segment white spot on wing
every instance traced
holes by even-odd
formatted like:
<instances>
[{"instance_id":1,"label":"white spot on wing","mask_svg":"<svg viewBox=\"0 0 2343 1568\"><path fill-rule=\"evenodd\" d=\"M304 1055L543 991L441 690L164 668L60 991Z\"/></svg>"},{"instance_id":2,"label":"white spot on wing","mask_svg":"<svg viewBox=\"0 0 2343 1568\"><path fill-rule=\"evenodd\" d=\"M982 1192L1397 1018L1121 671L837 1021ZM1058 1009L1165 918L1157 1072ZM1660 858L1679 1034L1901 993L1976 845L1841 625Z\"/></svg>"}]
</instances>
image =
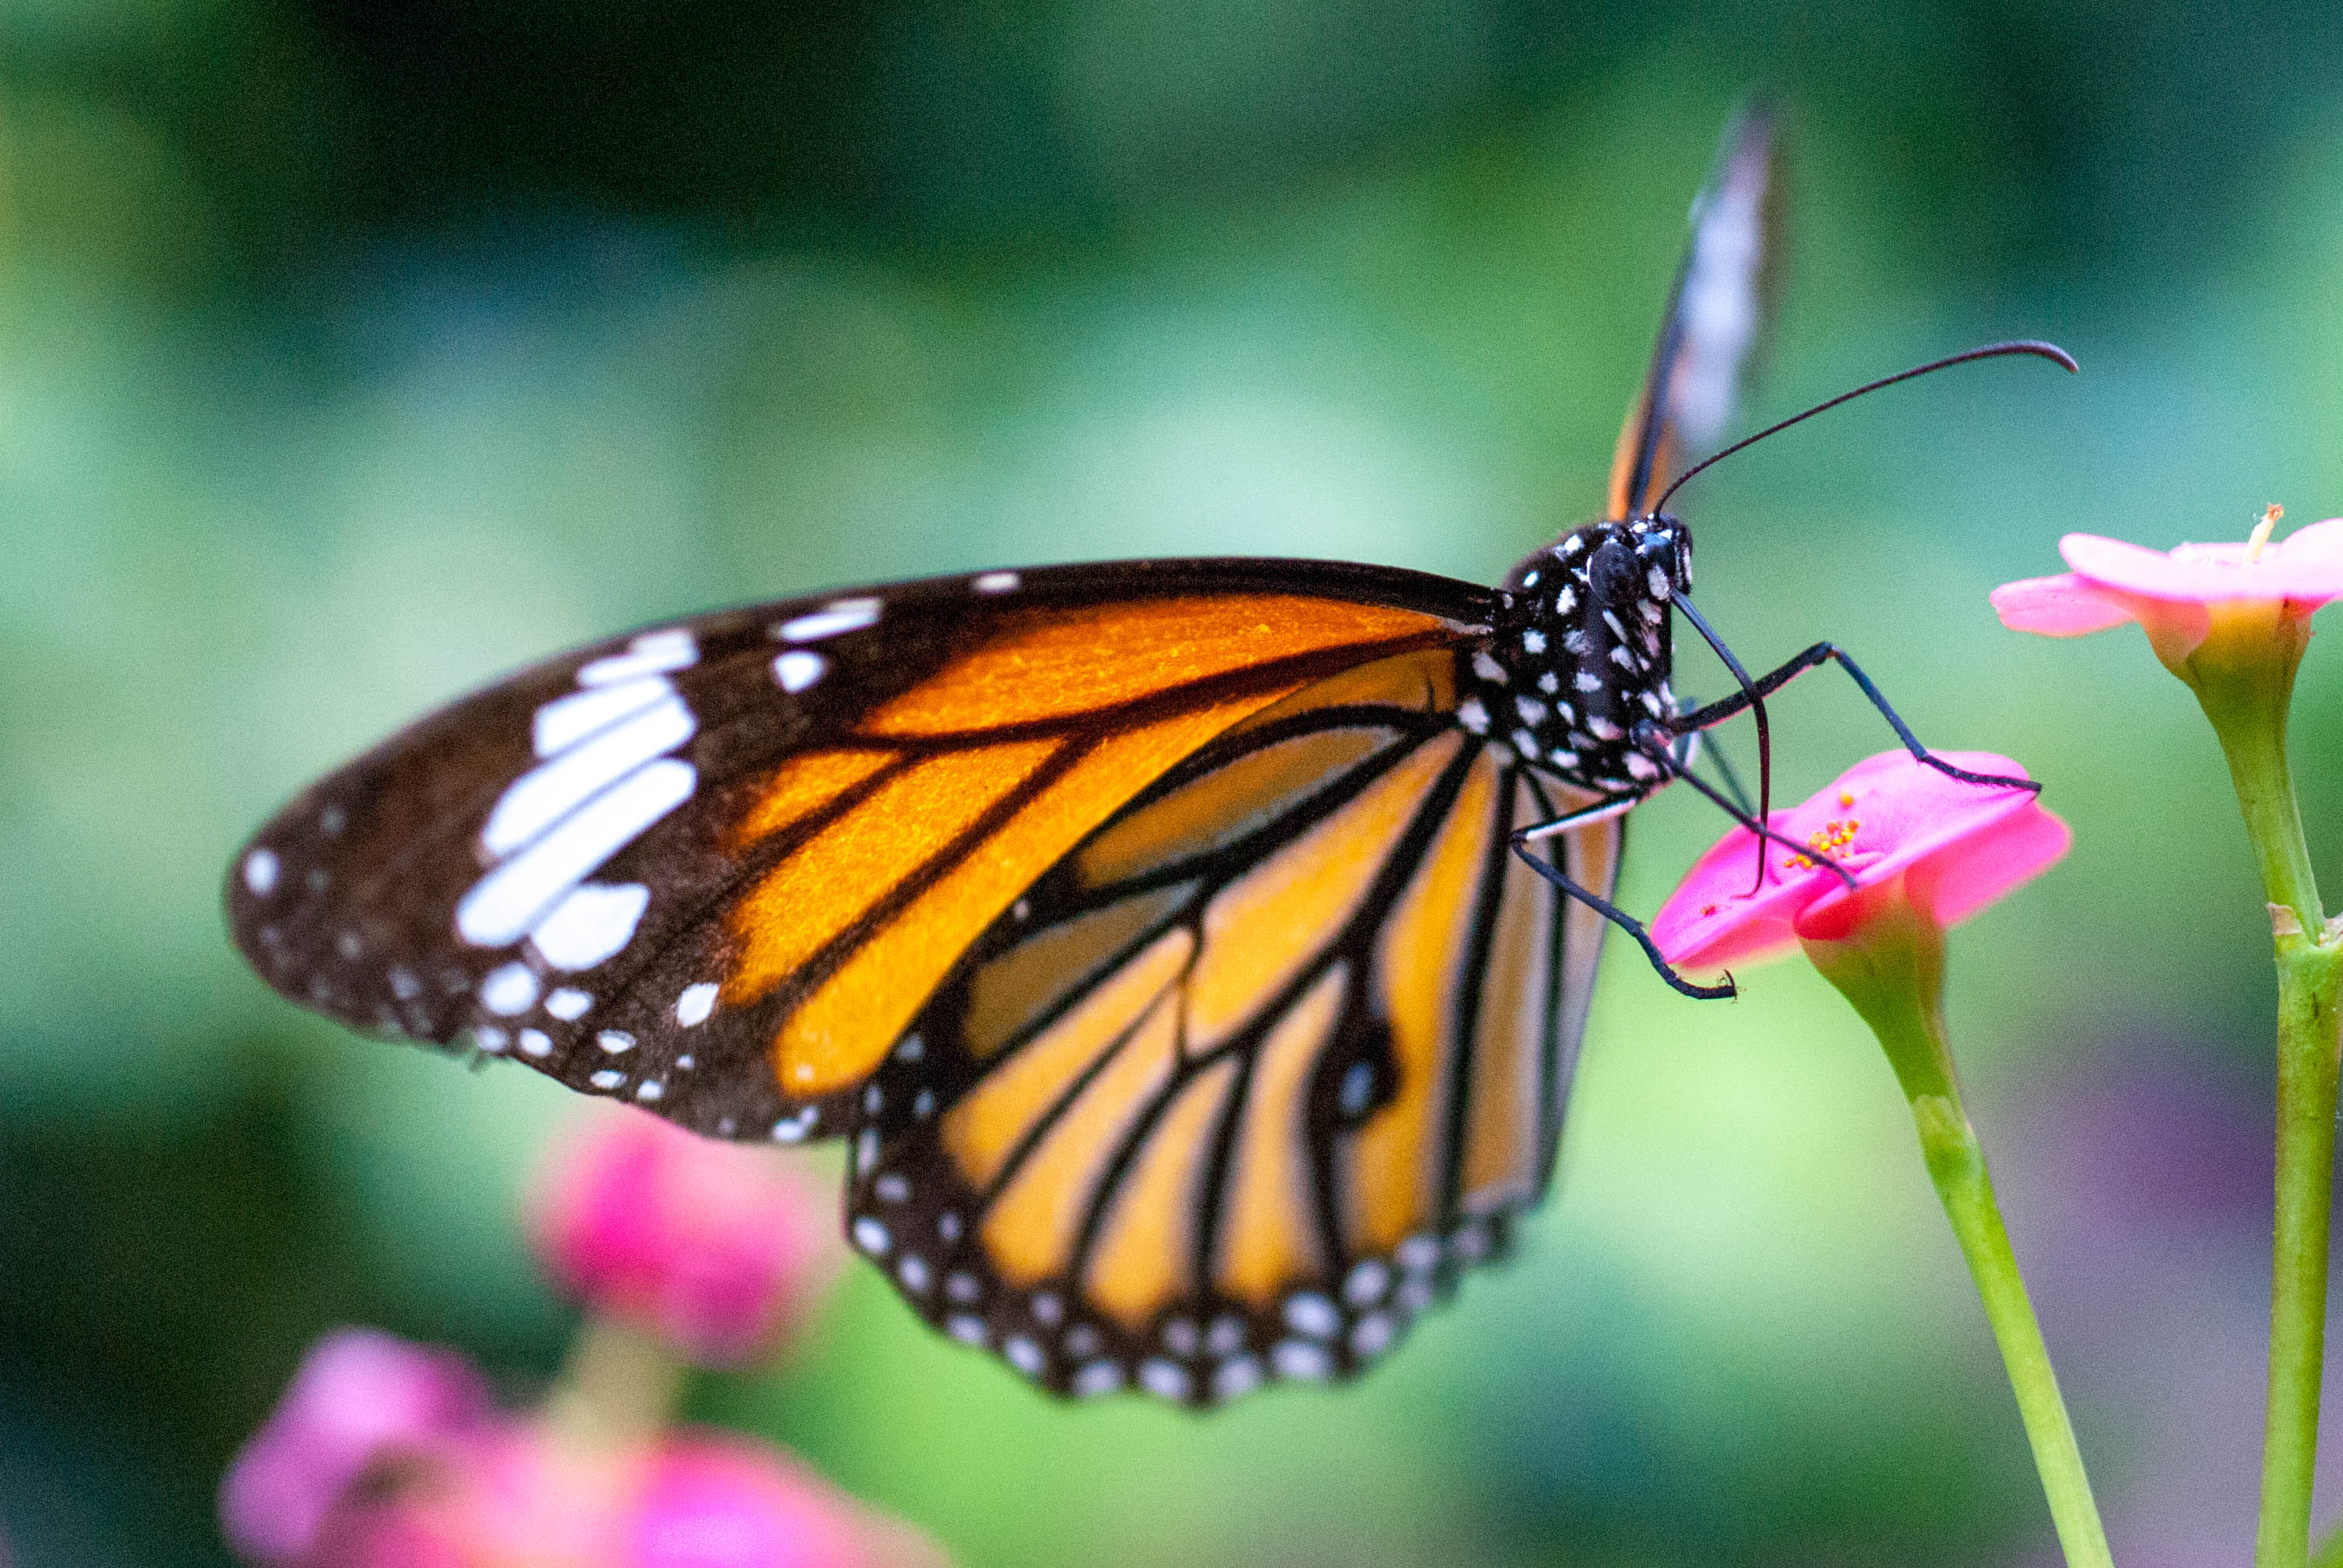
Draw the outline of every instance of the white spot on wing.
<instances>
[{"instance_id":1,"label":"white spot on wing","mask_svg":"<svg viewBox=\"0 0 2343 1568\"><path fill-rule=\"evenodd\" d=\"M1262 1370L1257 1358L1251 1355L1241 1355L1224 1362L1213 1371L1212 1381L1212 1392L1216 1399L1225 1402L1240 1398L1259 1386L1262 1379Z\"/></svg>"},{"instance_id":2,"label":"white spot on wing","mask_svg":"<svg viewBox=\"0 0 2343 1568\"><path fill-rule=\"evenodd\" d=\"M481 982L479 996L482 1004L489 1012L508 1017L522 1014L534 1005L538 996L539 983L534 972L525 964L511 961L490 972Z\"/></svg>"},{"instance_id":3,"label":"white spot on wing","mask_svg":"<svg viewBox=\"0 0 2343 1568\"><path fill-rule=\"evenodd\" d=\"M590 1009L592 999L589 993L569 987L561 987L549 993L545 1001L546 1010L554 1017L565 1021L574 1021Z\"/></svg>"},{"instance_id":4,"label":"white spot on wing","mask_svg":"<svg viewBox=\"0 0 2343 1568\"><path fill-rule=\"evenodd\" d=\"M458 904L456 926L465 940L476 946L495 947L512 943L584 877L690 797L697 784L697 769L679 759L664 758L644 766L610 787L473 886Z\"/></svg>"},{"instance_id":5,"label":"white spot on wing","mask_svg":"<svg viewBox=\"0 0 2343 1568\"><path fill-rule=\"evenodd\" d=\"M1022 578L1014 571L995 571L980 575L973 579L970 586L976 592L985 594L999 594L1013 591L1021 586Z\"/></svg>"},{"instance_id":6,"label":"white spot on wing","mask_svg":"<svg viewBox=\"0 0 2343 1568\"><path fill-rule=\"evenodd\" d=\"M538 757L546 758L563 750L608 726L672 694L672 684L661 676L649 675L632 680L575 691L538 708L532 720L532 742Z\"/></svg>"},{"instance_id":7,"label":"white spot on wing","mask_svg":"<svg viewBox=\"0 0 2343 1568\"><path fill-rule=\"evenodd\" d=\"M281 865L279 859L274 851L264 848L252 850L246 859L243 869L244 880L249 891L256 897L267 897L279 882Z\"/></svg>"},{"instance_id":8,"label":"white spot on wing","mask_svg":"<svg viewBox=\"0 0 2343 1568\"><path fill-rule=\"evenodd\" d=\"M1283 1315L1288 1325L1299 1332L1314 1339L1330 1339L1341 1327L1341 1316L1334 1305L1324 1295L1311 1292L1302 1292L1288 1297L1283 1306Z\"/></svg>"},{"instance_id":9,"label":"white spot on wing","mask_svg":"<svg viewBox=\"0 0 2343 1568\"><path fill-rule=\"evenodd\" d=\"M792 618L774 628L774 635L783 640L796 642L818 640L866 628L877 622L880 614L880 600L871 598L838 599L822 609Z\"/></svg>"},{"instance_id":10,"label":"white spot on wing","mask_svg":"<svg viewBox=\"0 0 2343 1568\"><path fill-rule=\"evenodd\" d=\"M1168 1401L1183 1402L1188 1399L1192 1386L1192 1378L1187 1369L1174 1362L1158 1358L1151 1358L1141 1364L1138 1370L1139 1382L1148 1392Z\"/></svg>"},{"instance_id":11,"label":"white spot on wing","mask_svg":"<svg viewBox=\"0 0 2343 1568\"><path fill-rule=\"evenodd\" d=\"M686 1027L696 1026L705 1021L711 1014L718 996L719 988L714 982L699 982L685 989L679 997L675 1008L675 1015L679 1023Z\"/></svg>"},{"instance_id":12,"label":"white spot on wing","mask_svg":"<svg viewBox=\"0 0 2343 1568\"><path fill-rule=\"evenodd\" d=\"M628 653L598 658L579 668L576 678L584 687L606 686L696 665L699 654L689 631L675 628L641 634L630 641Z\"/></svg>"},{"instance_id":13,"label":"white spot on wing","mask_svg":"<svg viewBox=\"0 0 2343 1568\"><path fill-rule=\"evenodd\" d=\"M499 859L520 849L568 814L639 768L686 743L697 730L697 719L679 697L670 697L622 720L516 779L499 797L481 831L481 845Z\"/></svg>"},{"instance_id":14,"label":"white spot on wing","mask_svg":"<svg viewBox=\"0 0 2343 1568\"><path fill-rule=\"evenodd\" d=\"M1322 1381L1330 1376L1333 1369L1332 1355L1322 1345L1301 1340L1287 1339L1273 1346L1271 1352L1272 1364L1281 1377L1299 1381Z\"/></svg>"},{"instance_id":15,"label":"white spot on wing","mask_svg":"<svg viewBox=\"0 0 2343 1568\"><path fill-rule=\"evenodd\" d=\"M792 694L801 692L817 683L827 670L828 661L822 655L805 649L791 649L776 656L773 666L776 679L784 690Z\"/></svg>"},{"instance_id":16,"label":"white spot on wing","mask_svg":"<svg viewBox=\"0 0 2343 1568\"><path fill-rule=\"evenodd\" d=\"M649 887L639 883L610 885L588 882L575 888L531 930L531 942L547 961L560 970L572 970L589 969L618 954L631 940L650 897ZM586 993L570 991L567 994L583 998Z\"/></svg>"}]
</instances>

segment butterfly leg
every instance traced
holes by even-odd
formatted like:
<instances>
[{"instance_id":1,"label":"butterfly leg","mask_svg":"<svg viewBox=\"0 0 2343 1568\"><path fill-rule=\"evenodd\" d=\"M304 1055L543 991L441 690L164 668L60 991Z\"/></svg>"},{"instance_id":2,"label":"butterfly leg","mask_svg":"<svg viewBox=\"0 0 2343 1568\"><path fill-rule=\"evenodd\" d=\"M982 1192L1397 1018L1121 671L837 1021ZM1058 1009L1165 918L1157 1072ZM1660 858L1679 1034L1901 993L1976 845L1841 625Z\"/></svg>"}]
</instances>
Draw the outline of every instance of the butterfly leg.
<instances>
[{"instance_id":1,"label":"butterfly leg","mask_svg":"<svg viewBox=\"0 0 2343 1568\"><path fill-rule=\"evenodd\" d=\"M2022 788L2038 793L2042 782L2029 779L1980 774L1962 769L1936 757L1922 743L1857 664L1836 644L1823 641L1807 648L1775 669L1754 680L1751 688L1677 717L1668 727L1675 733L1712 728L1781 688L1799 674L1831 661L1840 665L1885 719L1914 759L1958 780L1983 786Z\"/></svg>"},{"instance_id":2,"label":"butterfly leg","mask_svg":"<svg viewBox=\"0 0 2343 1568\"><path fill-rule=\"evenodd\" d=\"M1761 840L1780 845L1792 850L1795 855L1832 871L1852 892L1856 885L1851 873L1822 851L1783 836L1760 821L1743 802L1734 801L1677 763L1674 747L1669 743L1666 731L1648 720L1638 728L1635 737L1639 749L1674 778L1681 779Z\"/></svg>"},{"instance_id":3,"label":"butterfly leg","mask_svg":"<svg viewBox=\"0 0 2343 1568\"><path fill-rule=\"evenodd\" d=\"M1678 769L1688 774L1704 758L1708 760L1721 779L1725 791L1742 812L1754 814L1754 809L1736 769L1731 763L1723 747L1705 732L1698 729L1687 729L1674 735L1667 744Z\"/></svg>"},{"instance_id":4,"label":"butterfly leg","mask_svg":"<svg viewBox=\"0 0 2343 1568\"><path fill-rule=\"evenodd\" d=\"M1720 986L1702 986L1687 980L1666 961L1644 924L1590 890L1579 885L1536 849L1537 842L1621 814L1645 798L1646 791L1628 791L1607 796L1578 810L1515 831L1509 837L1512 851L1564 894L1582 903L1625 932L1644 951L1658 975L1680 993L1700 1000L1731 998L1738 993L1728 973Z\"/></svg>"}]
</instances>

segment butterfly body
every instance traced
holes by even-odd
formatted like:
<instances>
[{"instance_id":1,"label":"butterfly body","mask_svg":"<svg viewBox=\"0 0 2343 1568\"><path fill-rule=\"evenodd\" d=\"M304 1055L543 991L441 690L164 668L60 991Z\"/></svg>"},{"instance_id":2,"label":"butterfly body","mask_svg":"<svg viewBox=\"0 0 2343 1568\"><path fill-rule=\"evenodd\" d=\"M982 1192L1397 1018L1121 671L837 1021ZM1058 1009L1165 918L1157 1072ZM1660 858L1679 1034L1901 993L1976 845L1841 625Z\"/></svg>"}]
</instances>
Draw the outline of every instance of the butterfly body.
<instances>
[{"instance_id":1,"label":"butterfly body","mask_svg":"<svg viewBox=\"0 0 2343 1568\"><path fill-rule=\"evenodd\" d=\"M509 677L401 732L288 802L231 864L226 906L237 946L281 994L354 1027L498 1055L716 1137L772 1142L847 1139L847 1235L923 1319L1056 1394L1132 1390L1205 1407L1268 1382L1343 1379L1376 1360L1470 1267L1492 1258L1550 1182L1633 797L1649 791L1672 719L1670 603L1689 586L1689 535L1652 506L1678 429L1728 397L1760 310L1772 136L1762 114L1735 124L1614 472L1605 520L1569 531L1493 588L1386 567L1294 560L1141 560L937 578L712 613L598 643Z\"/></svg>"},{"instance_id":2,"label":"butterfly body","mask_svg":"<svg viewBox=\"0 0 2343 1568\"><path fill-rule=\"evenodd\" d=\"M1583 789L1602 792L1650 789L1663 779L1662 769L1638 738L1639 725L1663 727L1676 715L1672 674L1672 602L1690 588L1691 536L1677 519L1664 515L1585 524L1516 566L1501 595L1492 636L1472 659L1473 689L1459 714L1469 729L1503 738L1525 764Z\"/></svg>"}]
</instances>

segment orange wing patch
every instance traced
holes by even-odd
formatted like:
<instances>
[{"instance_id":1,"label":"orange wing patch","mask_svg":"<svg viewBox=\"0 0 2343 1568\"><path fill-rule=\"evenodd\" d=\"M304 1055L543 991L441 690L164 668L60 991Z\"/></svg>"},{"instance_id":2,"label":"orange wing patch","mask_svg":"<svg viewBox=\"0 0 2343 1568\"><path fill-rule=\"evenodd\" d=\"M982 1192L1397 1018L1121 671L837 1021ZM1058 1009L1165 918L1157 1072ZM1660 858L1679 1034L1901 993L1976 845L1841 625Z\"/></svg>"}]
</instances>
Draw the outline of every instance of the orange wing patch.
<instances>
[{"instance_id":1,"label":"orange wing patch","mask_svg":"<svg viewBox=\"0 0 2343 1568\"><path fill-rule=\"evenodd\" d=\"M1270 820L1351 767L1399 738L1395 730L1363 726L1306 734L1262 748L1193 780L1116 823L1082 848L1078 862L1084 881L1095 888L1137 877L1178 859L1193 859L1227 845Z\"/></svg>"},{"instance_id":2,"label":"orange wing patch","mask_svg":"<svg viewBox=\"0 0 2343 1568\"><path fill-rule=\"evenodd\" d=\"M828 750L799 754L788 759L773 775L753 810L743 819L733 839L735 849L788 829L825 807L895 760L898 754L886 750Z\"/></svg>"},{"instance_id":3,"label":"orange wing patch","mask_svg":"<svg viewBox=\"0 0 2343 1568\"><path fill-rule=\"evenodd\" d=\"M1453 638L1445 621L1418 613L1304 596L1233 595L1186 597L1091 608L1034 610L1005 617L997 633L929 679L875 710L859 728L869 737L930 738L1048 722L1131 704L1182 688L1333 649L1416 640L1445 643Z\"/></svg>"},{"instance_id":4,"label":"orange wing patch","mask_svg":"<svg viewBox=\"0 0 2343 1568\"><path fill-rule=\"evenodd\" d=\"M1439 1200L1436 1133L1447 1092L1456 987L1467 975L1473 907L1493 847L1498 767L1485 749L1474 764L1445 823L1382 933L1377 958L1378 981L1390 1030L1397 1082L1391 1101L1350 1141L1345 1191L1351 1198L1349 1245L1362 1254L1387 1251L1432 1218Z\"/></svg>"},{"instance_id":5,"label":"orange wing patch","mask_svg":"<svg viewBox=\"0 0 2343 1568\"><path fill-rule=\"evenodd\" d=\"M1006 1279L1029 1285L1061 1273L1070 1264L1091 1197L1127 1133L1170 1079L1176 1059L1177 999L1163 994L1012 1175L986 1214L981 1232L996 1265Z\"/></svg>"},{"instance_id":6,"label":"orange wing patch","mask_svg":"<svg viewBox=\"0 0 2343 1568\"><path fill-rule=\"evenodd\" d=\"M850 955L782 1023L775 1042L775 1071L785 1092L809 1098L856 1083L874 1068L969 945L1039 876L1151 782L1245 714L1282 694L1273 691L1196 710L1097 743L1052 779ZM928 862L902 856L903 877ZM826 836L806 852L819 855L828 841Z\"/></svg>"},{"instance_id":7,"label":"orange wing patch","mask_svg":"<svg viewBox=\"0 0 2343 1568\"><path fill-rule=\"evenodd\" d=\"M1214 1128L1239 1064L1232 1056L1200 1070L1162 1114L1111 1202L1084 1275L1087 1287L1097 1306L1132 1332L1141 1330L1156 1312L1193 1290L1192 1260L1196 1243L1196 1203Z\"/></svg>"},{"instance_id":8,"label":"orange wing patch","mask_svg":"<svg viewBox=\"0 0 2343 1568\"><path fill-rule=\"evenodd\" d=\"M1446 647L1413 650L1373 661L1310 684L1284 701L1261 712L1234 732L1241 733L1302 715L1341 707L1383 707L1423 713L1453 712L1456 704L1454 656Z\"/></svg>"},{"instance_id":9,"label":"orange wing patch","mask_svg":"<svg viewBox=\"0 0 2343 1568\"><path fill-rule=\"evenodd\" d=\"M1252 1016L1318 950L1323 939L1363 898L1436 778L1464 743L1462 735L1452 732L1429 740L1310 831L1222 891L1204 911L1205 949L1190 984L1190 1049L1207 1050Z\"/></svg>"},{"instance_id":10,"label":"orange wing patch","mask_svg":"<svg viewBox=\"0 0 2343 1568\"><path fill-rule=\"evenodd\" d=\"M1049 928L986 964L972 976L963 1032L970 1054L981 1060L992 1057L1018 1031L1091 979L1097 970L1193 893L1196 883L1187 882L1128 898Z\"/></svg>"},{"instance_id":11,"label":"orange wing patch","mask_svg":"<svg viewBox=\"0 0 2343 1568\"><path fill-rule=\"evenodd\" d=\"M991 1184L1026 1133L1044 1121L1066 1087L1079 1081L1169 989L1186 966L1195 946L1189 931L1174 929L1126 964L1080 1005L1016 1054L943 1117L941 1138L969 1185L980 1191Z\"/></svg>"},{"instance_id":12,"label":"orange wing patch","mask_svg":"<svg viewBox=\"0 0 2343 1568\"><path fill-rule=\"evenodd\" d=\"M1030 778L1061 749L1059 741L1041 740L949 752L922 760L885 782L804 849L775 866L734 908L730 919L740 946L723 990L726 1002L734 1003L765 995L840 931L881 900L909 869L929 862ZM840 767L832 777L844 777L852 770Z\"/></svg>"},{"instance_id":13,"label":"orange wing patch","mask_svg":"<svg viewBox=\"0 0 2343 1568\"><path fill-rule=\"evenodd\" d=\"M1326 1262L1316 1241L1304 1115L1311 1074L1338 1020L1349 981L1348 967L1338 963L1329 970L1269 1032L1257 1059L1230 1181L1230 1207L1222 1226L1218 1281L1227 1294L1263 1310L1285 1286L1323 1271Z\"/></svg>"}]
</instances>

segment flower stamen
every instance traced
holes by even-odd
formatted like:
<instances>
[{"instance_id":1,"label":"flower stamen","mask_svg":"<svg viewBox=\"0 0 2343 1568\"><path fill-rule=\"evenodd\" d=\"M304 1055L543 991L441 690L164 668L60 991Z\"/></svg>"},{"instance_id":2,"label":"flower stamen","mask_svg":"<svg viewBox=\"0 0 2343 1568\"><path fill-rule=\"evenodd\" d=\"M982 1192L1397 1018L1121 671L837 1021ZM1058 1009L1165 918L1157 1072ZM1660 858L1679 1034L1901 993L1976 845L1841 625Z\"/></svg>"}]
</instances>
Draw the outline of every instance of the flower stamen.
<instances>
[{"instance_id":1,"label":"flower stamen","mask_svg":"<svg viewBox=\"0 0 2343 1568\"><path fill-rule=\"evenodd\" d=\"M2276 523L2285 515L2283 507L2275 503L2268 505L2248 538L2244 558L2249 565L2258 560L2273 532Z\"/></svg>"}]
</instances>

